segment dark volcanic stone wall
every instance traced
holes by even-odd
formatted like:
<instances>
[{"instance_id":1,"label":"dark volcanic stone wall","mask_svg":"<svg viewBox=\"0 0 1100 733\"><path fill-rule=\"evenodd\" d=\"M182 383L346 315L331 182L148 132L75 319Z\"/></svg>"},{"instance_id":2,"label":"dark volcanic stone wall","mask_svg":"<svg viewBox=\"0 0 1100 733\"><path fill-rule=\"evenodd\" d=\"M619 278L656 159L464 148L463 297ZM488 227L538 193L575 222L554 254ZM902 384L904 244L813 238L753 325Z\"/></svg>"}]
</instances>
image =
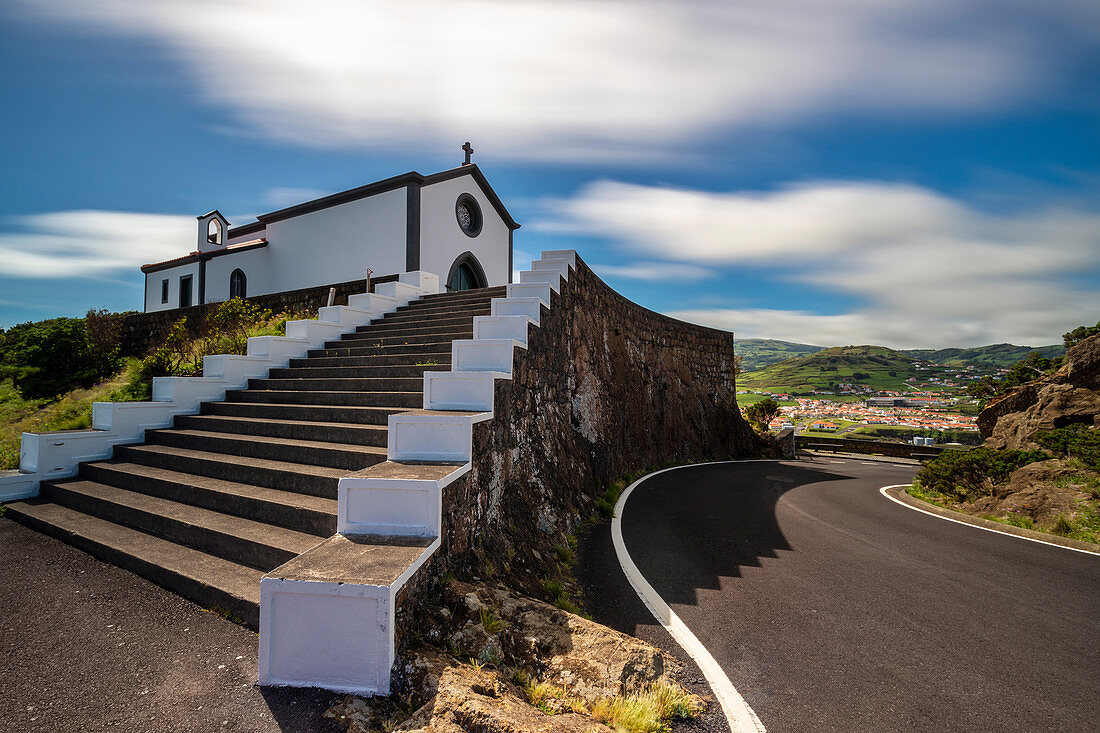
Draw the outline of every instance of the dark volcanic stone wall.
<instances>
[{"instance_id":1,"label":"dark volcanic stone wall","mask_svg":"<svg viewBox=\"0 0 1100 733\"><path fill-rule=\"evenodd\" d=\"M757 437L736 408L733 334L678 321L642 308L611 290L578 258L577 268L542 314L540 327L530 329L528 349L517 349L512 380L496 381L494 419L475 425L472 471L444 491L444 524L441 548L399 598L411 600L446 572L483 578L498 578L514 589L542 596L541 580L555 577L567 536L598 514L595 501L607 485L629 473L675 462L771 455L775 448Z\"/></svg>"}]
</instances>

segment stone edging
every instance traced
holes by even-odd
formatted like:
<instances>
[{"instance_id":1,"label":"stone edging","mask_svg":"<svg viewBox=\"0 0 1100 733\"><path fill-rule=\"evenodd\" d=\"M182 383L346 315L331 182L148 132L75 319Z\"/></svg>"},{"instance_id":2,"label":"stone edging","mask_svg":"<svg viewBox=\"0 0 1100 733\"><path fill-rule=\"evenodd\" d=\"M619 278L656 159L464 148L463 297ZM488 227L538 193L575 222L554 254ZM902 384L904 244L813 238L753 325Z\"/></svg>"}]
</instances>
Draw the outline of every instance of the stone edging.
<instances>
[{"instance_id":1,"label":"stone edging","mask_svg":"<svg viewBox=\"0 0 1100 733\"><path fill-rule=\"evenodd\" d=\"M1097 554L1100 554L1100 545L1083 541L1066 538L1056 535L1014 526L944 508L916 498L900 487L888 487L883 490L892 498L913 508L955 521L1006 534L1014 535L1026 539L1064 547L1075 550Z\"/></svg>"}]
</instances>

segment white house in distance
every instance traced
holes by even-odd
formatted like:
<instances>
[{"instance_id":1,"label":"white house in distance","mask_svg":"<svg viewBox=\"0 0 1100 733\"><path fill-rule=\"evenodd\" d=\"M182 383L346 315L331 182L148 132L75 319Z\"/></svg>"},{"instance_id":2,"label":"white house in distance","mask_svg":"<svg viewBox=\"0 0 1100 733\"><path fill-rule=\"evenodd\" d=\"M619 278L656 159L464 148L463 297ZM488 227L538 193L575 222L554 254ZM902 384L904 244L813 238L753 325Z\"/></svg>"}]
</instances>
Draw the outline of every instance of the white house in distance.
<instances>
[{"instance_id":1,"label":"white house in distance","mask_svg":"<svg viewBox=\"0 0 1100 733\"><path fill-rule=\"evenodd\" d=\"M519 228L476 165L468 162L457 168L430 175L411 172L258 216L255 222L234 227L216 210L199 217L197 249L183 257L143 266L146 313L221 301L237 296L253 296L365 279L369 267L374 278L424 270L437 275L449 291L501 285L512 281L512 233Z\"/></svg>"}]
</instances>

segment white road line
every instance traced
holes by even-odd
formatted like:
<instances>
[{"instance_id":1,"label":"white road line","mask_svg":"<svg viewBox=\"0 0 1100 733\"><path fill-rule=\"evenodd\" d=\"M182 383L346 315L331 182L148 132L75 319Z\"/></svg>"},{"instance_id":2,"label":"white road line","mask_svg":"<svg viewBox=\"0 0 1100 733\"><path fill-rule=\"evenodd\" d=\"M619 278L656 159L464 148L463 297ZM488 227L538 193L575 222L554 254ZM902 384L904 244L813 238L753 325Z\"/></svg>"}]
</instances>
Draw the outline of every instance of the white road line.
<instances>
[{"instance_id":1,"label":"white road line","mask_svg":"<svg viewBox=\"0 0 1100 733\"><path fill-rule=\"evenodd\" d=\"M1058 548L1096 556L1100 556L1097 552L1046 541L1039 539L1003 531L999 529L971 523L948 517L911 505L892 496L887 491L888 489L907 488L910 484L902 484L883 487L879 490L881 494L892 501L906 508L940 519L956 523L961 525L994 533L1005 536Z\"/></svg>"},{"instance_id":2,"label":"white road line","mask_svg":"<svg viewBox=\"0 0 1100 733\"><path fill-rule=\"evenodd\" d=\"M660 470L642 477L627 487L620 497L615 507L611 527L613 542L618 560L631 585L648 609L699 667L721 706L732 733L767 733L764 725L737 691L716 660L642 575L628 553L622 536L621 517L625 503L634 489L645 480L661 473L688 467L732 462L717 462L693 464ZM739 461L736 463L747 463L752 461Z\"/></svg>"}]
</instances>

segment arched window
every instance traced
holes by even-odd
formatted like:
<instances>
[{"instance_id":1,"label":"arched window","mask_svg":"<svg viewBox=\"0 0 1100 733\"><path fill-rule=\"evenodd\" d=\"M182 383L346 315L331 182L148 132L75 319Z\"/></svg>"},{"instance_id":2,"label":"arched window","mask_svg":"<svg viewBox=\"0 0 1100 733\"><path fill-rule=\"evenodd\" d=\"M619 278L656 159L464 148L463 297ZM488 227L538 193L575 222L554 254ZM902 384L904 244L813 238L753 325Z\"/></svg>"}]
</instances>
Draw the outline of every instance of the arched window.
<instances>
[{"instance_id":1,"label":"arched window","mask_svg":"<svg viewBox=\"0 0 1100 733\"><path fill-rule=\"evenodd\" d=\"M446 287L449 292L488 287L487 279L480 264L471 252L467 251L458 257L451 266L446 283Z\"/></svg>"},{"instance_id":2,"label":"arched window","mask_svg":"<svg viewBox=\"0 0 1100 733\"><path fill-rule=\"evenodd\" d=\"M239 269L235 269L230 276L229 298L246 298L246 287L247 283L245 274Z\"/></svg>"},{"instance_id":3,"label":"arched window","mask_svg":"<svg viewBox=\"0 0 1100 733\"><path fill-rule=\"evenodd\" d=\"M214 244L222 244L223 238L223 234L221 222L216 218L211 218L208 224L207 242Z\"/></svg>"}]
</instances>

